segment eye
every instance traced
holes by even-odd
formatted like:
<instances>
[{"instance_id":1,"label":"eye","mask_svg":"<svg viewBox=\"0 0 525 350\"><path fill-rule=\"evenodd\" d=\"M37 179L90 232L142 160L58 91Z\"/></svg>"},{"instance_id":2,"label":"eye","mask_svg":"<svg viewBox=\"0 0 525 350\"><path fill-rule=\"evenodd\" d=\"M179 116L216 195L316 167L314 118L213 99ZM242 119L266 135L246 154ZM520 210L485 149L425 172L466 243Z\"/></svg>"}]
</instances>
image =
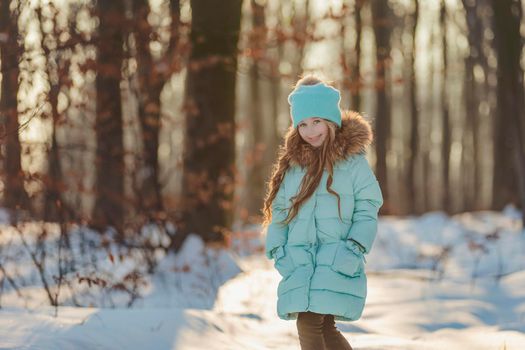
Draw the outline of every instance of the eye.
<instances>
[{"instance_id":1,"label":"eye","mask_svg":"<svg viewBox=\"0 0 525 350\"><path fill-rule=\"evenodd\" d=\"M321 121L318 119L317 119L312 122L315 124L319 124Z\"/></svg>"},{"instance_id":2,"label":"eye","mask_svg":"<svg viewBox=\"0 0 525 350\"><path fill-rule=\"evenodd\" d=\"M299 123L299 128L306 126L306 124L305 123L301 123L300 125Z\"/></svg>"}]
</instances>

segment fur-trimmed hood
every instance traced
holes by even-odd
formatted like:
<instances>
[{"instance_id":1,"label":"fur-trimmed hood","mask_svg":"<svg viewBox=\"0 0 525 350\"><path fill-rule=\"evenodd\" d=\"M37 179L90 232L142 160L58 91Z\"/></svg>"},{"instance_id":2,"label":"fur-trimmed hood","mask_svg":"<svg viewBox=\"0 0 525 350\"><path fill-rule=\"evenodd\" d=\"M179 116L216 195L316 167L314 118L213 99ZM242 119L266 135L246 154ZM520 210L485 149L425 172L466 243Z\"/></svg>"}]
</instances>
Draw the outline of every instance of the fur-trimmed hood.
<instances>
[{"instance_id":1,"label":"fur-trimmed hood","mask_svg":"<svg viewBox=\"0 0 525 350\"><path fill-rule=\"evenodd\" d=\"M342 111L342 126L336 130L335 140L329 151L335 161L340 161L345 159L354 154L365 154L367 147L373 142L373 133L370 123L366 120L358 112L347 110ZM310 163L313 158L318 156L318 149L305 142L300 137L293 137L294 133L290 132L286 135L284 151L291 165L299 165L303 167Z\"/></svg>"}]
</instances>

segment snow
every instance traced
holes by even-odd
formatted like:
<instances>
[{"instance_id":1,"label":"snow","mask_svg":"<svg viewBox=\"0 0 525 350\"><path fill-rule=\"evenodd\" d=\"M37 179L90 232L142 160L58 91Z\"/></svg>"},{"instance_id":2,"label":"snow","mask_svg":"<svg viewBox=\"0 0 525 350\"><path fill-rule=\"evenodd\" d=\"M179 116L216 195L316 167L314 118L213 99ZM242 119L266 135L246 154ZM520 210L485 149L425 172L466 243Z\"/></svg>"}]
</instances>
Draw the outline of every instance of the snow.
<instances>
[{"instance_id":1,"label":"snow","mask_svg":"<svg viewBox=\"0 0 525 350\"><path fill-rule=\"evenodd\" d=\"M128 307L129 298L105 294L96 286L73 284L73 291L80 306L75 306L64 290L63 305L57 309L49 306L27 254L23 254L17 234L5 222L0 228L0 265L15 255L18 259L17 266L5 264L6 270L24 276L19 296L0 274L0 349L250 349L299 349L295 322L280 320L276 314L276 290L280 277L262 251L263 238L257 226L247 227L234 234L230 250L207 246L196 236L189 236L178 254L159 254L155 274L145 274L138 289L140 296ZM450 217L438 211L415 217L380 217L378 235L371 254L367 258L368 298L362 318L355 322L337 322L338 327L356 350L393 349L463 350L468 349L525 349L525 232L521 226L521 216L515 208L508 207L501 212L472 212ZM136 251L123 260L107 258L107 251L101 251L96 272L109 278L119 278L132 271L146 272L145 259ZM22 229L29 242L38 225L34 223ZM79 267L86 273L91 266L78 258ZM110 244L113 256L122 253ZM164 238L160 235L155 241L162 243ZM93 234L80 229L86 236Z\"/></svg>"}]
</instances>

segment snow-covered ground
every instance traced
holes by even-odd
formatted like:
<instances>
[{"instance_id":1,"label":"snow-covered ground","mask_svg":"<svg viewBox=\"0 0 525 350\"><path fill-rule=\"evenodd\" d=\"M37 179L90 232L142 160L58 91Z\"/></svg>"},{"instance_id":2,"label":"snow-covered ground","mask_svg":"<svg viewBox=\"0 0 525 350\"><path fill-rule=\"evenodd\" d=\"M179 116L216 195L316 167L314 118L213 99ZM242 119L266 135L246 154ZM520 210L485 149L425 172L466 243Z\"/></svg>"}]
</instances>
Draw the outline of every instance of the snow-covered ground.
<instances>
[{"instance_id":1,"label":"snow-covered ground","mask_svg":"<svg viewBox=\"0 0 525 350\"><path fill-rule=\"evenodd\" d=\"M367 257L368 297L362 319L351 323L343 322L336 324L355 349L419 349L438 350L493 349L520 350L525 348L525 233L522 229L519 214L514 208L508 208L501 213L487 212L467 213L451 217L438 212L412 218L380 217L378 235L372 252ZM276 315L276 292L279 276L260 249L264 238L253 234L256 229L234 238L232 252L205 247L197 237L189 237L179 255L162 257L154 275L146 277L138 298L129 309L113 300L114 308L64 306L57 309L47 306L37 283L20 286L21 297L11 289L0 271L0 307L0 349L239 349L299 349L295 322L279 320ZM108 270L131 269L129 262L116 260L103 266ZM0 234L4 254L8 240ZM0 251L0 265L5 257Z\"/></svg>"}]
</instances>

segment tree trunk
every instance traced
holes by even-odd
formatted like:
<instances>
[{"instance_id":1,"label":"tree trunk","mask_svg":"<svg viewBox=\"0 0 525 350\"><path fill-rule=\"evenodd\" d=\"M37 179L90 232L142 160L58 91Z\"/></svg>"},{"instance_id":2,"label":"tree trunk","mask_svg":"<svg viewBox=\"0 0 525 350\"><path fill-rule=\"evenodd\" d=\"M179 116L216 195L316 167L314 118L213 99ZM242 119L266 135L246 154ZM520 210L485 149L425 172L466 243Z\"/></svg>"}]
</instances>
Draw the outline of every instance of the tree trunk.
<instances>
[{"instance_id":1,"label":"tree trunk","mask_svg":"<svg viewBox=\"0 0 525 350\"><path fill-rule=\"evenodd\" d=\"M468 136L469 147L465 149L470 151L470 158L465 160L473 165L468 166L470 173L465 173L464 184L465 193L463 210L473 210L478 208L480 204L481 172L479 151L480 147L479 132L480 116L478 107L482 97L480 98L479 84L475 81L474 68L477 64L484 69L487 76L487 64L485 56L483 52L483 32L484 30L482 20L479 16L480 10L480 6L483 6L482 1L471 1L461 0L465 9L468 34L467 36L469 44L469 54L465 60L465 88L464 86L466 105L466 132Z\"/></svg>"},{"instance_id":2,"label":"tree trunk","mask_svg":"<svg viewBox=\"0 0 525 350\"><path fill-rule=\"evenodd\" d=\"M387 90L389 85L388 76L390 60L390 35L392 28L390 10L386 2L372 1L371 4L372 9L373 27L375 35L376 45L377 68L376 77L377 105L375 129L376 155L376 172L378 180L381 185L385 198L383 208L384 213L391 212L388 193L387 164L386 165L387 148L390 142L391 118L391 113L390 98Z\"/></svg>"},{"instance_id":3,"label":"tree trunk","mask_svg":"<svg viewBox=\"0 0 525 350\"><path fill-rule=\"evenodd\" d=\"M362 84L362 81L360 73L361 43L362 29L362 25L361 10L363 6L365 0L355 0L354 13L354 23L356 34L354 49L354 59L351 66L351 90L351 109L356 111L360 111L361 105L361 96L360 92Z\"/></svg>"},{"instance_id":4,"label":"tree trunk","mask_svg":"<svg viewBox=\"0 0 525 350\"><path fill-rule=\"evenodd\" d=\"M303 74L303 63L306 49L306 45L309 39L310 8L310 0L305 0L303 7L304 7L304 13L302 16L298 14L298 3L295 1L292 2L292 14L293 34L297 48L294 62L292 65L292 80L296 80L299 76Z\"/></svg>"},{"instance_id":5,"label":"tree trunk","mask_svg":"<svg viewBox=\"0 0 525 350\"><path fill-rule=\"evenodd\" d=\"M18 24L19 8L12 12L10 10L10 1L6 0L0 0L0 33L6 37L0 41L2 82L0 101L1 124L0 137L3 150L2 154L4 177L5 178L3 187L4 197L4 206L14 211L18 209L30 209L29 199L24 187L24 174L21 167L21 146L19 138L18 103L17 103L19 72L19 61L23 52L23 48L18 41Z\"/></svg>"},{"instance_id":6,"label":"tree trunk","mask_svg":"<svg viewBox=\"0 0 525 350\"><path fill-rule=\"evenodd\" d=\"M279 109L282 92L281 85L282 79L279 67L279 65L284 56L284 39L277 37L277 57L272 61L271 78L271 106L272 114L269 123L269 146L266 151L269 156L266 158L273 159L277 153L281 139L280 131L278 127L279 123ZM282 2L279 2L278 9L279 22L282 24L284 20L282 12ZM271 159L269 164L273 163Z\"/></svg>"},{"instance_id":7,"label":"tree trunk","mask_svg":"<svg viewBox=\"0 0 525 350\"><path fill-rule=\"evenodd\" d=\"M265 49L266 38L265 8L259 4L255 0L251 0L252 20L252 36L249 44L253 53L252 61L249 74L250 88L250 109L249 116L250 120L251 146L249 161L247 165L248 169L246 182L247 190L247 199L246 208L250 217L260 214L265 193L265 182L268 175L267 167L263 160L266 144L264 135L263 98L260 87L259 60Z\"/></svg>"},{"instance_id":8,"label":"tree trunk","mask_svg":"<svg viewBox=\"0 0 525 350\"><path fill-rule=\"evenodd\" d=\"M123 39L125 25L124 8L123 0L116 0L112 1L96 1L99 20L96 89L97 93L96 104L96 136L97 140L96 157L96 197L93 215L93 225L98 228L103 228L109 225L114 227L120 232L123 227L124 215L124 157L122 111L120 86L121 78L121 68L123 60Z\"/></svg>"},{"instance_id":9,"label":"tree trunk","mask_svg":"<svg viewBox=\"0 0 525 350\"><path fill-rule=\"evenodd\" d=\"M348 11L345 6L345 11L342 18L341 17L340 38L341 61L343 72L343 88L349 92L349 97L350 109L357 111L360 109L360 89L361 85L360 68L360 60L362 21L361 16L361 11L363 4L363 0L358 0L354 2L353 15L353 21L355 33L355 41L353 46L351 49L347 48L347 27L348 17L346 11Z\"/></svg>"},{"instance_id":10,"label":"tree trunk","mask_svg":"<svg viewBox=\"0 0 525 350\"><path fill-rule=\"evenodd\" d=\"M441 94L442 118L442 175L443 179L442 198L442 210L449 214L451 213L450 207L451 203L450 174L450 163L451 141L451 132L450 119L447 89L448 63L447 54L448 56L447 43L447 23L446 0L441 0L440 19L442 35L442 49L443 71L443 77Z\"/></svg>"},{"instance_id":11,"label":"tree trunk","mask_svg":"<svg viewBox=\"0 0 525 350\"><path fill-rule=\"evenodd\" d=\"M167 52L164 61L160 64L153 59L149 46L151 37L154 33L152 28L148 21L148 16L150 12L148 0L133 0L134 26L134 33L136 40L136 55L138 71L139 94L138 99L138 111L142 134L143 153L140 184L139 199L140 211L150 218L154 218L156 214L163 210L161 187L159 180L159 171L158 154L161 119L161 94L164 86L171 73L170 64L178 39L180 11L180 1L170 1L170 9L172 18L171 35Z\"/></svg>"},{"instance_id":12,"label":"tree trunk","mask_svg":"<svg viewBox=\"0 0 525 350\"><path fill-rule=\"evenodd\" d=\"M183 211L181 220L178 224L178 230L173 242L173 249L177 252L188 233L196 233L206 241L222 242L231 228L233 203L235 164L235 94L237 59L237 46L240 28L241 0L226 0L206 2L191 0L192 12L191 39L192 48L186 81L186 128L183 159Z\"/></svg>"},{"instance_id":13,"label":"tree trunk","mask_svg":"<svg viewBox=\"0 0 525 350\"><path fill-rule=\"evenodd\" d=\"M271 86L270 96L271 100L271 115L266 124L267 131L267 145L263 159L265 164L269 166L269 173L271 172L271 168L279 149L282 139L279 127L279 121L282 92L281 83L282 85L282 78L279 66L283 59L285 54L283 37L278 32L276 39L276 56L271 61L271 74L270 78ZM281 27L278 29L282 30L283 23L285 22L283 14L283 3L279 1L277 10L278 21Z\"/></svg>"},{"instance_id":14,"label":"tree trunk","mask_svg":"<svg viewBox=\"0 0 525 350\"><path fill-rule=\"evenodd\" d=\"M53 28L51 33L46 33L44 26L45 19L42 12L43 8L42 5L36 11L39 23L41 38L41 46L44 53L44 67L49 85L48 100L51 106L51 118L52 122L51 137L51 146L48 152L48 169L45 183L44 206L44 221L63 222L66 220L66 206L62 197L63 182L62 171L58 142L56 132L62 117L58 110L58 99L61 87L65 85L65 81L68 77L70 60L62 57L60 52L56 49L51 49L46 42L46 37L56 41L61 33L57 27L57 20L58 12L51 11L53 14L51 19L53 24Z\"/></svg>"},{"instance_id":15,"label":"tree trunk","mask_svg":"<svg viewBox=\"0 0 525 350\"><path fill-rule=\"evenodd\" d=\"M478 116L478 104L476 101L476 85L474 75L474 64L472 59L467 57L465 61L465 75L464 88L466 110L462 133L463 136L461 141L462 145L461 160L461 177L462 199L460 211L470 211L474 208L476 188L475 185L478 185L475 158L475 130L477 126Z\"/></svg>"},{"instance_id":16,"label":"tree trunk","mask_svg":"<svg viewBox=\"0 0 525 350\"><path fill-rule=\"evenodd\" d=\"M522 38L520 34L520 25L522 17L522 10L520 1L506 0L493 0L495 38L498 63L498 86L497 95L498 107L497 111L498 115L495 124L494 170L493 205L494 209L498 210L508 203L521 203L522 218L525 222L525 160L523 144L524 132L524 102L523 71L520 64L520 58L522 50Z\"/></svg>"},{"instance_id":17,"label":"tree trunk","mask_svg":"<svg viewBox=\"0 0 525 350\"><path fill-rule=\"evenodd\" d=\"M161 107L160 102L160 96L164 82L160 75L155 68L155 64L149 48L150 41L153 31L148 21L149 5L147 0L133 0L133 8L135 25L134 30L136 41L136 53L139 89L138 104L138 114L142 131L142 141L143 153L141 170L140 189L138 195L141 212L149 216L163 209L160 191L158 155Z\"/></svg>"},{"instance_id":18,"label":"tree trunk","mask_svg":"<svg viewBox=\"0 0 525 350\"><path fill-rule=\"evenodd\" d=\"M418 187L416 182L417 162L420 154L419 135L418 131L419 125L419 115L417 103L417 91L416 68L415 64L416 56L416 38L419 15L419 0L414 0L415 10L412 16L411 28L412 38L412 49L410 55L409 67L410 101L410 125L409 148L408 171L407 178L408 200L408 208L410 213L415 213L418 206L416 205L417 197L417 189Z\"/></svg>"}]
</instances>

